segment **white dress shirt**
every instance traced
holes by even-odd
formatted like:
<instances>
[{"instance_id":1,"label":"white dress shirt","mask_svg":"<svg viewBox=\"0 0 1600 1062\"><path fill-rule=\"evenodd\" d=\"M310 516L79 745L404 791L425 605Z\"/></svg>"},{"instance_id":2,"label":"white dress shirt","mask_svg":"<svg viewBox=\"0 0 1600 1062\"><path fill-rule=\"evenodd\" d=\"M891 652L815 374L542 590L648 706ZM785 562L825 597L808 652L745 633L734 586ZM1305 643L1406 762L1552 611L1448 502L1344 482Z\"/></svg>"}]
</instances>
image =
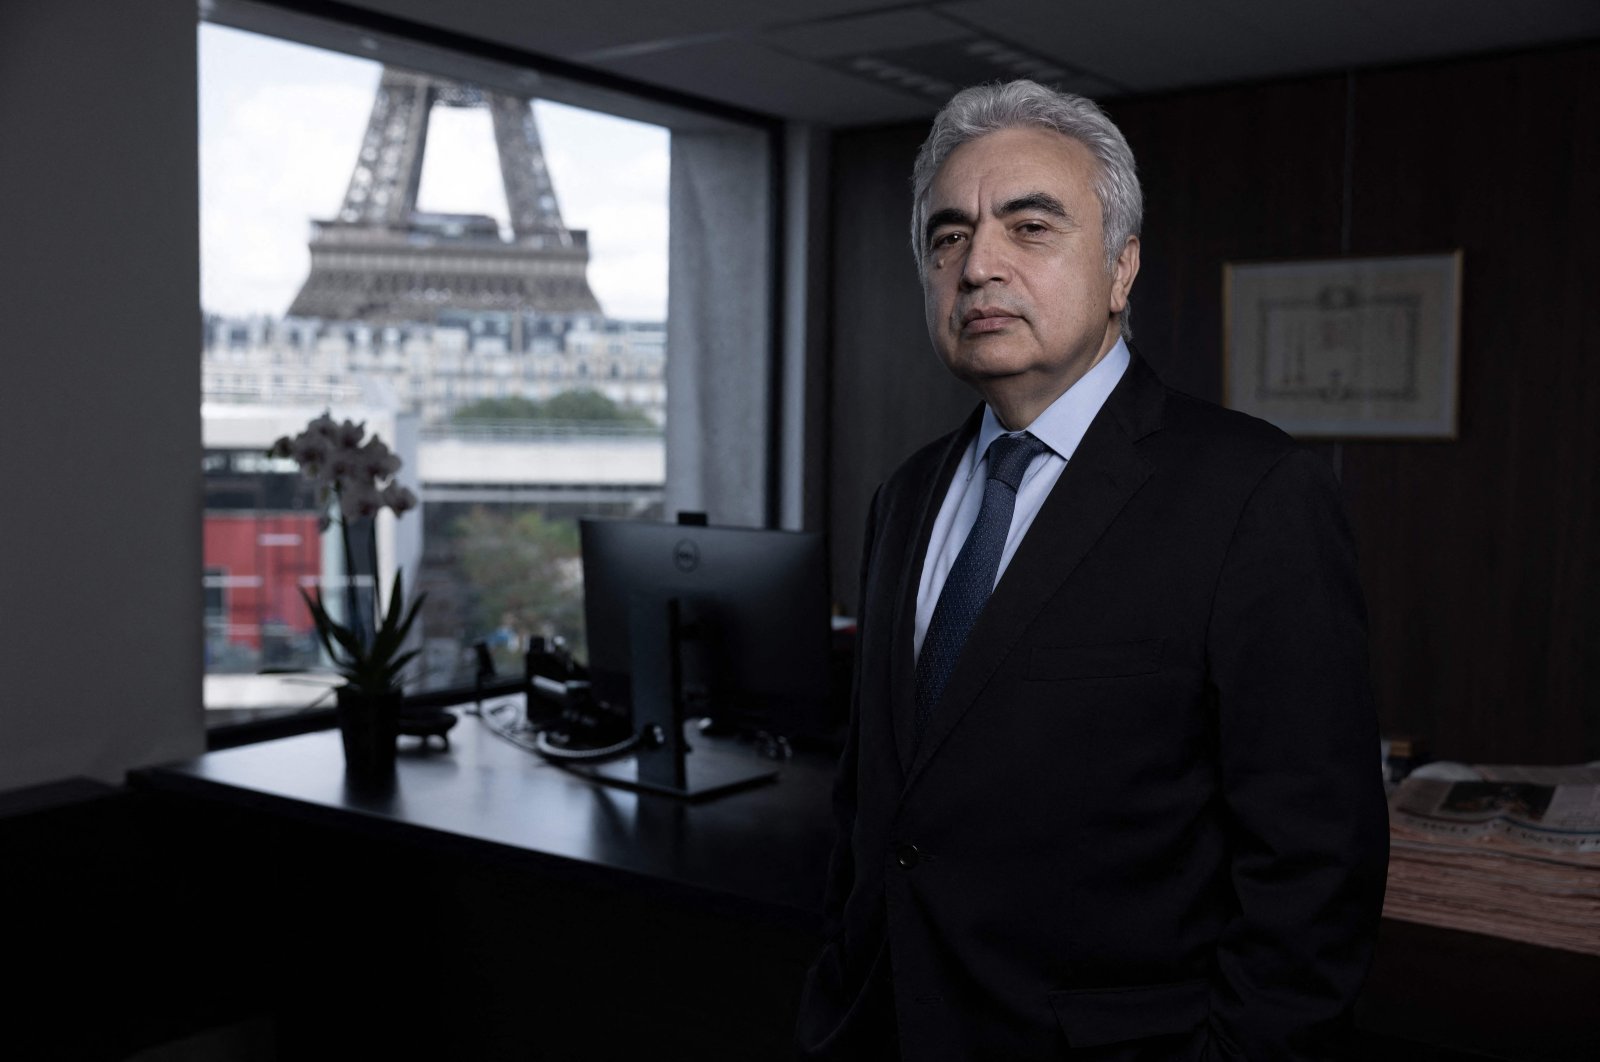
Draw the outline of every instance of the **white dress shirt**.
<instances>
[{"instance_id":1,"label":"white dress shirt","mask_svg":"<svg viewBox=\"0 0 1600 1062\"><path fill-rule=\"evenodd\" d=\"M1049 447L1049 451L1035 458L1021 480L1008 534L996 575L996 584L1097 413L1123 375L1131 358L1127 347L1120 337L1105 357L1062 394L1025 429ZM976 437L963 454L934 524L920 579L915 620L914 645L918 654L945 580L977 518L987 481L987 450L994 438L1007 433L991 408L986 408Z\"/></svg>"}]
</instances>

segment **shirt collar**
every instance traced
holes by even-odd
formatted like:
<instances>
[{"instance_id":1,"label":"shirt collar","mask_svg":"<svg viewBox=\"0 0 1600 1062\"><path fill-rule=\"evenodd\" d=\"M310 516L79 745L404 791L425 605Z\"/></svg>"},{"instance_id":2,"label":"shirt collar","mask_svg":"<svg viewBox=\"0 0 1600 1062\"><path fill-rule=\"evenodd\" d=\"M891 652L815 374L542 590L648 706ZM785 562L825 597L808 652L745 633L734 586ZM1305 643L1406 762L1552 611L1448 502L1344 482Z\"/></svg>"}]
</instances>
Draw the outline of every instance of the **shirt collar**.
<instances>
[{"instance_id":1,"label":"shirt collar","mask_svg":"<svg viewBox=\"0 0 1600 1062\"><path fill-rule=\"evenodd\" d=\"M1065 460L1070 460L1090 424L1124 373L1131 359L1126 342L1119 337L1113 347L1102 359L1044 410L1025 430L1043 442L1056 454ZM995 438L1007 433L991 408L986 405L976 442L975 459L967 474L969 481Z\"/></svg>"}]
</instances>

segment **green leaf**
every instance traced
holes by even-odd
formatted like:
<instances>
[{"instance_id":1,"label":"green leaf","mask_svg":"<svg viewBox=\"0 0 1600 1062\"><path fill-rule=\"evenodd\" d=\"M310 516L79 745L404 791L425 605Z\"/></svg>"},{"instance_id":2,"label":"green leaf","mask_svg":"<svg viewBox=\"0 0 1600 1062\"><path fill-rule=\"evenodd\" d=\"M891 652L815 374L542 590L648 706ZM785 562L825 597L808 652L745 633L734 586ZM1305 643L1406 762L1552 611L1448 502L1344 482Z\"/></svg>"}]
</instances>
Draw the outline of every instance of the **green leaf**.
<instances>
[{"instance_id":1,"label":"green leaf","mask_svg":"<svg viewBox=\"0 0 1600 1062\"><path fill-rule=\"evenodd\" d=\"M405 616L396 626L391 622L397 610L391 609L391 616L387 619L374 640L373 655L380 658L386 658L400 648L408 634L427 595L421 593L412 603Z\"/></svg>"},{"instance_id":2,"label":"green leaf","mask_svg":"<svg viewBox=\"0 0 1600 1062\"><path fill-rule=\"evenodd\" d=\"M410 661L420 654L421 650L409 650L393 660L384 670L383 675L385 684L392 686L399 674Z\"/></svg>"},{"instance_id":3,"label":"green leaf","mask_svg":"<svg viewBox=\"0 0 1600 1062\"><path fill-rule=\"evenodd\" d=\"M339 655L331 639L330 630L336 626L322 604L319 590L315 599L306 593L303 587L299 591L312 615L314 626L320 642L336 666L341 666Z\"/></svg>"},{"instance_id":4,"label":"green leaf","mask_svg":"<svg viewBox=\"0 0 1600 1062\"><path fill-rule=\"evenodd\" d=\"M353 661L361 661L366 655L359 638L349 629L339 624L330 622L329 632L340 645L349 655Z\"/></svg>"},{"instance_id":5,"label":"green leaf","mask_svg":"<svg viewBox=\"0 0 1600 1062\"><path fill-rule=\"evenodd\" d=\"M407 608L404 604L402 572L396 571L389 605L370 647L364 646L356 632L334 620L326 609L319 587L312 596L300 587L300 593L312 615L319 639L337 668L350 684L368 693L379 694L392 690L400 670L418 655L421 650L411 650L395 656L412 628L427 594L420 594Z\"/></svg>"},{"instance_id":6,"label":"green leaf","mask_svg":"<svg viewBox=\"0 0 1600 1062\"><path fill-rule=\"evenodd\" d=\"M398 629L397 642L402 643L416 619L419 611L428 596L424 593L418 595L412 604L405 618Z\"/></svg>"},{"instance_id":7,"label":"green leaf","mask_svg":"<svg viewBox=\"0 0 1600 1062\"><path fill-rule=\"evenodd\" d=\"M403 568L397 568L392 584L389 607L382 624L382 628L391 629L397 621L401 613L403 597Z\"/></svg>"}]
</instances>

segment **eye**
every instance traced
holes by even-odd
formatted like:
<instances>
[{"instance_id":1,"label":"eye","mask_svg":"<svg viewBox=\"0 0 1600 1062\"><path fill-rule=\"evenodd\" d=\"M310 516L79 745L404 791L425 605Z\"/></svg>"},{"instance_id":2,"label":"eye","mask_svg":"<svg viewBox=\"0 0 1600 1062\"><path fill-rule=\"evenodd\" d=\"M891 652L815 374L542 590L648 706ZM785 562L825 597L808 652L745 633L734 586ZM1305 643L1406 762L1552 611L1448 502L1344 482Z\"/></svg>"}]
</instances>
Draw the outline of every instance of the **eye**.
<instances>
[{"instance_id":1,"label":"eye","mask_svg":"<svg viewBox=\"0 0 1600 1062\"><path fill-rule=\"evenodd\" d=\"M1036 221L1025 221L1020 223L1015 227L1020 234L1032 236L1041 235L1048 231L1048 226L1042 222Z\"/></svg>"},{"instance_id":2,"label":"eye","mask_svg":"<svg viewBox=\"0 0 1600 1062\"><path fill-rule=\"evenodd\" d=\"M940 250L951 246L963 238L963 233L953 230L934 234L930 244L930 250Z\"/></svg>"}]
</instances>

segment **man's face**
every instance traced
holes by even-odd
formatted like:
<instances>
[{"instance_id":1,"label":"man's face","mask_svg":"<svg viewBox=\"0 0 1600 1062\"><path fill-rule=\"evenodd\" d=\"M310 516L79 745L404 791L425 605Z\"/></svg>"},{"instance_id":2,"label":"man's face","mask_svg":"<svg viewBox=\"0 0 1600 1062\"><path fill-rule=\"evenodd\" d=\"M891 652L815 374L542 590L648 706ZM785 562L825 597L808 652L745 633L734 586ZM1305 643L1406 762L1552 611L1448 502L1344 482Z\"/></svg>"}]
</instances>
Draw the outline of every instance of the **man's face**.
<instances>
[{"instance_id":1,"label":"man's face","mask_svg":"<svg viewBox=\"0 0 1600 1062\"><path fill-rule=\"evenodd\" d=\"M1138 263L1137 238L1130 238L1112 269L1107 269L1100 205L1093 186L1098 164L1085 145L1045 128L999 130L963 144L946 158L931 186L922 248L926 318L932 343L950 370L989 398L1004 394L1031 419L1093 366L1115 343L1119 329L1116 315L1125 305Z\"/></svg>"}]
</instances>

